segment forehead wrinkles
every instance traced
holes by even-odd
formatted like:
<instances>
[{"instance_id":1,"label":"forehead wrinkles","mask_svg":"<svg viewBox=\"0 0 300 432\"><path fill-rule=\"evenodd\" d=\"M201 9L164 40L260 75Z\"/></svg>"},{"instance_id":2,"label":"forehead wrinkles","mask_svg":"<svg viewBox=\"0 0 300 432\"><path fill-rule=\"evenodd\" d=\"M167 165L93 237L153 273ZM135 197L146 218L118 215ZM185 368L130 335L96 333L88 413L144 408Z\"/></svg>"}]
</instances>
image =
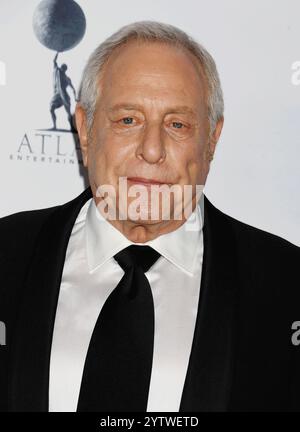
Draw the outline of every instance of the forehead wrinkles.
<instances>
[{"instance_id":1,"label":"forehead wrinkles","mask_svg":"<svg viewBox=\"0 0 300 432\"><path fill-rule=\"evenodd\" d=\"M112 86L114 79L116 84L120 84L125 80L127 75L135 76L142 80L158 79L165 76L172 76L178 80L184 82L193 83L199 87L206 87L206 82L205 77L198 59L191 53L183 47L176 47L165 44L150 42L144 42L130 41L130 42L115 49L105 64L101 73L101 84L107 86Z\"/></svg>"},{"instance_id":2,"label":"forehead wrinkles","mask_svg":"<svg viewBox=\"0 0 300 432\"><path fill-rule=\"evenodd\" d=\"M183 65L177 69L163 65L151 71L152 67L147 65L140 67L135 67L134 63L131 65L126 65L123 70L117 67L109 74L107 76L103 83L111 90L117 87L123 90L129 89L138 90L141 86L144 90L159 91L170 91L177 92L184 91L193 95L197 92L203 93L202 88L203 86L201 78L193 65Z\"/></svg>"}]
</instances>

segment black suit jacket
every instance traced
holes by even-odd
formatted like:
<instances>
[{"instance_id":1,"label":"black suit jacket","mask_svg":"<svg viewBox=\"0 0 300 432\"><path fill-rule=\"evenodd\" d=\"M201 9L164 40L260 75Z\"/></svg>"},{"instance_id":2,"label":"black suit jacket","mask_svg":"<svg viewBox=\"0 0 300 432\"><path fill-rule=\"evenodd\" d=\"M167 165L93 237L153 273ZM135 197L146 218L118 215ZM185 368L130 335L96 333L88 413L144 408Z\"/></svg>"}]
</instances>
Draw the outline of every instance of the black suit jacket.
<instances>
[{"instance_id":1,"label":"black suit jacket","mask_svg":"<svg viewBox=\"0 0 300 432\"><path fill-rule=\"evenodd\" d=\"M286 240L238 221L220 211L204 195L204 252L199 305L191 354L181 402L180 411L281 411L300 410L300 347L292 343L292 322L300 320L300 288L299 281L300 249ZM0 219L0 320L6 324L6 346L0 346L0 411L48 411L49 362L53 329L59 290L67 245L76 218L83 204L93 195L88 187L82 194L66 204L44 209L16 213Z\"/></svg>"}]
</instances>

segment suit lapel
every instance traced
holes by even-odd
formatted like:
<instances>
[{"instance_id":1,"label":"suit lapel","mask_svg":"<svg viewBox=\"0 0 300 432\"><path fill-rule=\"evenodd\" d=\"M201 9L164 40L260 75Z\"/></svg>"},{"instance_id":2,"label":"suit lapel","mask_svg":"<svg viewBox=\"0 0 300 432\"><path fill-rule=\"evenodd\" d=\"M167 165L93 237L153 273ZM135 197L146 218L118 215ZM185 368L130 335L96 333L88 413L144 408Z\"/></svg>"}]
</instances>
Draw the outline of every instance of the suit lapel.
<instances>
[{"instance_id":1,"label":"suit lapel","mask_svg":"<svg viewBox=\"0 0 300 432\"><path fill-rule=\"evenodd\" d=\"M73 200L57 208L50 216L40 232L24 289L26 293L19 317L12 349L11 382L9 397L12 411L48 411L49 366L53 329L61 278L64 264L67 245L77 216L81 208L88 199L92 197L91 189L87 188L84 192Z\"/></svg>"},{"instance_id":2,"label":"suit lapel","mask_svg":"<svg viewBox=\"0 0 300 432\"><path fill-rule=\"evenodd\" d=\"M199 303L192 348L185 382L179 411L226 411L228 407L231 387L235 341L235 319L238 282L236 269L237 261L235 238L228 218L213 206L208 200L204 195L204 225L203 229L204 243L204 251Z\"/></svg>"}]
</instances>

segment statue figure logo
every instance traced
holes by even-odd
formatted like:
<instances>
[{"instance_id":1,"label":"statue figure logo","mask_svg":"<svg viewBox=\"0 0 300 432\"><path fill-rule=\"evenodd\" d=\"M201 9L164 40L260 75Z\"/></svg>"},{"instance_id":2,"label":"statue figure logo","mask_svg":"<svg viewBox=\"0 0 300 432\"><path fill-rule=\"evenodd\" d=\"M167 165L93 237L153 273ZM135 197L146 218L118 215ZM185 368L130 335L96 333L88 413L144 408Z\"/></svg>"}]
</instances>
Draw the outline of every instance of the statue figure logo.
<instances>
[{"instance_id":1,"label":"statue figure logo","mask_svg":"<svg viewBox=\"0 0 300 432\"><path fill-rule=\"evenodd\" d=\"M64 106L69 122L71 132L76 132L71 112L71 100L67 90L70 86L73 92L75 101L76 101L76 91L69 76L66 73L68 66L64 63L59 66L57 62L59 53L72 49L81 41L85 33L86 27L86 21L85 16L80 6L73 0L42 0L38 5L35 10L33 18L33 29L38 41L47 48L56 52L53 62L53 96L50 102L50 111L53 127L49 130L58 130L55 111ZM61 132L66 130L59 129Z\"/></svg>"}]
</instances>

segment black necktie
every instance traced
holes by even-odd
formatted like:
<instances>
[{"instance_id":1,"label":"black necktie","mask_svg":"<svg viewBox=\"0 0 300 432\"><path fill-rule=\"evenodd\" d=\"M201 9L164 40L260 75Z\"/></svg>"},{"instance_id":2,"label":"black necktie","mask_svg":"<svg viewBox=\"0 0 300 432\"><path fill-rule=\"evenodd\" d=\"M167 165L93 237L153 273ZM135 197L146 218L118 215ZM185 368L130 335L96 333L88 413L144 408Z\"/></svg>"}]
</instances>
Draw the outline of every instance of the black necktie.
<instances>
[{"instance_id":1,"label":"black necktie","mask_svg":"<svg viewBox=\"0 0 300 432\"><path fill-rule=\"evenodd\" d=\"M95 412L108 411L146 411L152 366L154 331L154 309L152 293L149 283L144 273L149 269L161 255L149 246L131 245L113 256L125 272L117 286L108 297L98 317L90 342L85 363L78 402L77 411L91 411Z\"/></svg>"}]
</instances>

